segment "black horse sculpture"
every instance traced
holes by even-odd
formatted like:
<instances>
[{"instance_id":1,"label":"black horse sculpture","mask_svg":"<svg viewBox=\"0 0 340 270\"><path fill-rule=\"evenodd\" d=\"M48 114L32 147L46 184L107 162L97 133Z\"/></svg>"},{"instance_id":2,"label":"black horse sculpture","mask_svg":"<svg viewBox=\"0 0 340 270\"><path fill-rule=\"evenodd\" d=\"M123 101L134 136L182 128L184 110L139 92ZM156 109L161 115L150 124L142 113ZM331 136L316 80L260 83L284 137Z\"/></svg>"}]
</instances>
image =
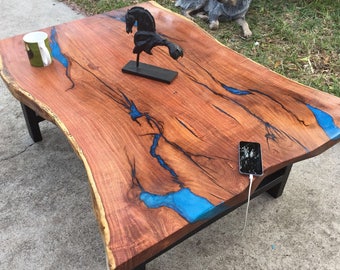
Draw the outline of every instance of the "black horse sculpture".
<instances>
[{"instance_id":1,"label":"black horse sculpture","mask_svg":"<svg viewBox=\"0 0 340 270\"><path fill-rule=\"evenodd\" d=\"M138 68L139 62L139 56L142 51L152 55L151 51L153 47L158 46L164 46L168 47L170 56L175 60L183 56L183 51L181 47L171 42L164 38L160 35L156 33L156 28L155 21L153 17L149 11L141 7L133 7L127 11L125 16L126 24L126 33L132 33L132 28L137 21L137 31L134 36L134 42L135 46L133 50L133 53L137 54L137 59L136 64Z\"/></svg>"}]
</instances>

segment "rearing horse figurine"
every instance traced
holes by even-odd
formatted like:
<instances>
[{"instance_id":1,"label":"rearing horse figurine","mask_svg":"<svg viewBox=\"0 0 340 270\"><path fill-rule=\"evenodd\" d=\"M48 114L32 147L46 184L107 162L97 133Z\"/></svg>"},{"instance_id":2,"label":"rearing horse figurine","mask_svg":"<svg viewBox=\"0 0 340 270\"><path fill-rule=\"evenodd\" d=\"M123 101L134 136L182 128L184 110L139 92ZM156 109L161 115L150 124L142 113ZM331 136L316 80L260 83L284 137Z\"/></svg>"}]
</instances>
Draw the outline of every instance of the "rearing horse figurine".
<instances>
[{"instance_id":1,"label":"rearing horse figurine","mask_svg":"<svg viewBox=\"0 0 340 270\"><path fill-rule=\"evenodd\" d=\"M164 46L168 47L170 56L175 60L183 56L183 51L181 47L169 41L156 33L156 28L155 21L153 17L149 11L141 7L133 7L127 11L125 16L126 24L126 33L132 33L132 27L137 20L137 31L134 36L134 42L135 46L133 50L133 53L137 54L137 58L136 62L137 68L139 65L139 56L142 51L152 55L151 51L153 47L158 46Z\"/></svg>"}]
</instances>

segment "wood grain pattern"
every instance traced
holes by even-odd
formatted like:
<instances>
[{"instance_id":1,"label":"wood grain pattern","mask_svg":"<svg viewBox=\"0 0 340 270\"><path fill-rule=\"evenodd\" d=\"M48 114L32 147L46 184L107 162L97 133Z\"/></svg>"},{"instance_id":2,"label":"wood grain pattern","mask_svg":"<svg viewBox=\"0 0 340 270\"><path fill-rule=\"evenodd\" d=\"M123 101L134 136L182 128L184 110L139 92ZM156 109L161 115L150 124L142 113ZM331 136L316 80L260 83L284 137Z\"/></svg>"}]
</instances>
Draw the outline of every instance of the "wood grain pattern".
<instances>
[{"instance_id":1,"label":"wood grain pattern","mask_svg":"<svg viewBox=\"0 0 340 270\"><path fill-rule=\"evenodd\" d=\"M99 222L111 269L129 269L139 265L196 228L208 218L244 199L248 185L248 177L238 174L238 141L243 140L260 142L263 147L264 176L294 162L319 154L338 142L340 138L340 99L336 97L302 85L281 76L225 47L188 20L149 2L140 5L149 10L155 18L157 31L184 48L184 57L176 61L170 58L166 47L154 47L152 56L142 54L140 61L178 71L178 77L170 85L122 73L121 68L130 60L134 60L133 50L133 36L126 33L123 18L127 8L45 29L62 54L47 68L34 68L29 65L21 36L0 41L1 74L14 96L31 107L61 128L84 163L92 190L95 211ZM254 188L258 186L263 178L255 179Z\"/></svg>"}]
</instances>

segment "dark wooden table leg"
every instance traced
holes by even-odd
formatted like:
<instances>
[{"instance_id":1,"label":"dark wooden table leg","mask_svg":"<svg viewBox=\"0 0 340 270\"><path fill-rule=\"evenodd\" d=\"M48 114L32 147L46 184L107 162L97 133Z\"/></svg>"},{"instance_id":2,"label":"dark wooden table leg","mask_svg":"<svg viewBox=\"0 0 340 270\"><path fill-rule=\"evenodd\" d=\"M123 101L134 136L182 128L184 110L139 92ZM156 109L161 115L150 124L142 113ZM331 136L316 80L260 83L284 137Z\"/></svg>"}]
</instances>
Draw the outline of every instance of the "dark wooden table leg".
<instances>
[{"instance_id":1,"label":"dark wooden table leg","mask_svg":"<svg viewBox=\"0 0 340 270\"><path fill-rule=\"evenodd\" d=\"M34 142L38 142L42 140L42 136L40 131L39 122L43 121L44 119L38 115L37 116L36 112L27 106L25 104L21 103L22 110L23 112L27 127L29 133Z\"/></svg>"},{"instance_id":2,"label":"dark wooden table leg","mask_svg":"<svg viewBox=\"0 0 340 270\"><path fill-rule=\"evenodd\" d=\"M280 183L274 186L268 190L267 191L272 197L277 198L281 196L285 187L286 183L290 173L292 166L293 165L290 165L284 168L284 173L280 176L281 180Z\"/></svg>"},{"instance_id":3,"label":"dark wooden table leg","mask_svg":"<svg viewBox=\"0 0 340 270\"><path fill-rule=\"evenodd\" d=\"M142 264L140 265L133 270L146 270L146 264Z\"/></svg>"}]
</instances>

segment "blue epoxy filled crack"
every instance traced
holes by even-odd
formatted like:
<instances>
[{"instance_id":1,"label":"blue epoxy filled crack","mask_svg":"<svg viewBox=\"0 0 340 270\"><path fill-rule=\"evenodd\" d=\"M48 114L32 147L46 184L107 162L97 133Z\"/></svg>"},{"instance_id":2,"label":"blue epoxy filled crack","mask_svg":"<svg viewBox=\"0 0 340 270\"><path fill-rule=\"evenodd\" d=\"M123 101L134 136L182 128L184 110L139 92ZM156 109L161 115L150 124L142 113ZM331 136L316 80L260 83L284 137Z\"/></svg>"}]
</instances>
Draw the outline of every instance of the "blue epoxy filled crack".
<instances>
[{"instance_id":1,"label":"blue epoxy filled crack","mask_svg":"<svg viewBox=\"0 0 340 270\"><path fill-rule=\"evenodd\" d=\"M138 110L134 103L132 102L130 105L130 115L132 119L133 121L134 119L134 121L143 116L144 115L140 112Z\"/></svg>"},{"instance_id":2,"label":"blue epoxy filled crack","mask_svg":"<svg viewBox=\"0 0 340 270\"><path fill-rule=\"evenodd\" d=\"M340 128L336 126L334 120L331 115L319 109L308 104L305 105L311 110L317 121L319 125L324 131L330 139L335 140L340 139Z\"/></svg>"},{"instance_id":3,"label":"blue epoxy filled crack","mask_svg":"<svg viewBox=\"0 0 340 270\"><path fill-rule=\"evenodd\" d=\"M66 71L65 72L66 75L72 84L69 88L70 89L74 88L75 84L70 75L70 72L69 67L70 69L69 61L66 56L62 53L61 49L57 41L57 34L56 27L52 27L51 32L51 44L50 42L51 52L52 56L64 66Z\"/></svg>"},{"instance_id":4,"label":"blue epoxy filled crack","mask_svg":"<svg viewBox=\"0 0 340 270\"><path fill-rule=\"evenodd\" d=\"M221 84L222 87L229 92L236 95L244 95L253 94L250 91L246 90L241 90L228 86L224 84Z\"/></svg>"},{"instance_id":5,"label":"blue epoxy filled crack","mask_svg":"<svg viewBox=\"0 0 340 270\"><path fill-rule=\"evenodd\" d=\"M177 178L177 175L173 169L169 167L161 156L156 153L156 149L158 146L159 139L161 138L161 134L155 134L153 139L153 143L150 149L150 153L152 157L156 158L158 162L161 166L162 167L168 171L173 177Z\"/></svg>"},{"instance_id":6,"label":"blue epoxy filled crack","mask_svg":"<svg viewBox=\"0 0 340 270\"><path fill-rule=\"evenodd\" d=\"M153 194L148 192L142 191L140 195L140 199L150 208L158 208L164 206L172 209L183 217L190 222L195 222L201 220L208 213L209 213L215 209L215 206L209 202L206 198L199 196L195 194L188 188L183 188L178 191L169 193L165 195L161 195Z\"/></svg>"},{"instance_id":7,"label":"blue epoxy filled crack","mask_svg":"<svg viewBox=\"0 0 340 270\"><path fill-rule=\"evenodd\" d=\"M152 118L149 114L140 112L135 104L123 94L126 103L125 104L129 109L129 114L132 120L138 122L138 118L145 117L148 121L152 121L159 130L159 133L150 134L153 138L151 147L150 148L150 155L157 160L158 164L164 169L169 172L175 182L179 184L180 188L177 192L170 192L164 195L154 194L146 191L140 182L137 178L135 166L132 166L132 172L131 170L132 177L141 190L139 198L147 207L152 208L167 207L177 212L181 216L189 222L195 222L212 217L229 207L225 205L220 205L217 207L204 197L194 194L189 188L185 187L183 183L179 181L178 176L175 171L165 161L161 155L157 154L157 150L159 141L163 136L160 126L155 119ZM165 142L169 142L164 138Z\"/></svg>"},{"instance_id":8,"label":"blue epoxy filled crack","mask_svg":"<svg viewBox=\"0 0 340 270\"><path fill-rule=\"evenodd\" d=\"M51 45L52 56L57 60L66 68L70 67L69 66L69 63L67 58L65 57L61 51L60 47L57 41L56 36L57 34L56 27L53 27L51 31L51 42L50 47Z\"/></svg>"}]
</instances>

